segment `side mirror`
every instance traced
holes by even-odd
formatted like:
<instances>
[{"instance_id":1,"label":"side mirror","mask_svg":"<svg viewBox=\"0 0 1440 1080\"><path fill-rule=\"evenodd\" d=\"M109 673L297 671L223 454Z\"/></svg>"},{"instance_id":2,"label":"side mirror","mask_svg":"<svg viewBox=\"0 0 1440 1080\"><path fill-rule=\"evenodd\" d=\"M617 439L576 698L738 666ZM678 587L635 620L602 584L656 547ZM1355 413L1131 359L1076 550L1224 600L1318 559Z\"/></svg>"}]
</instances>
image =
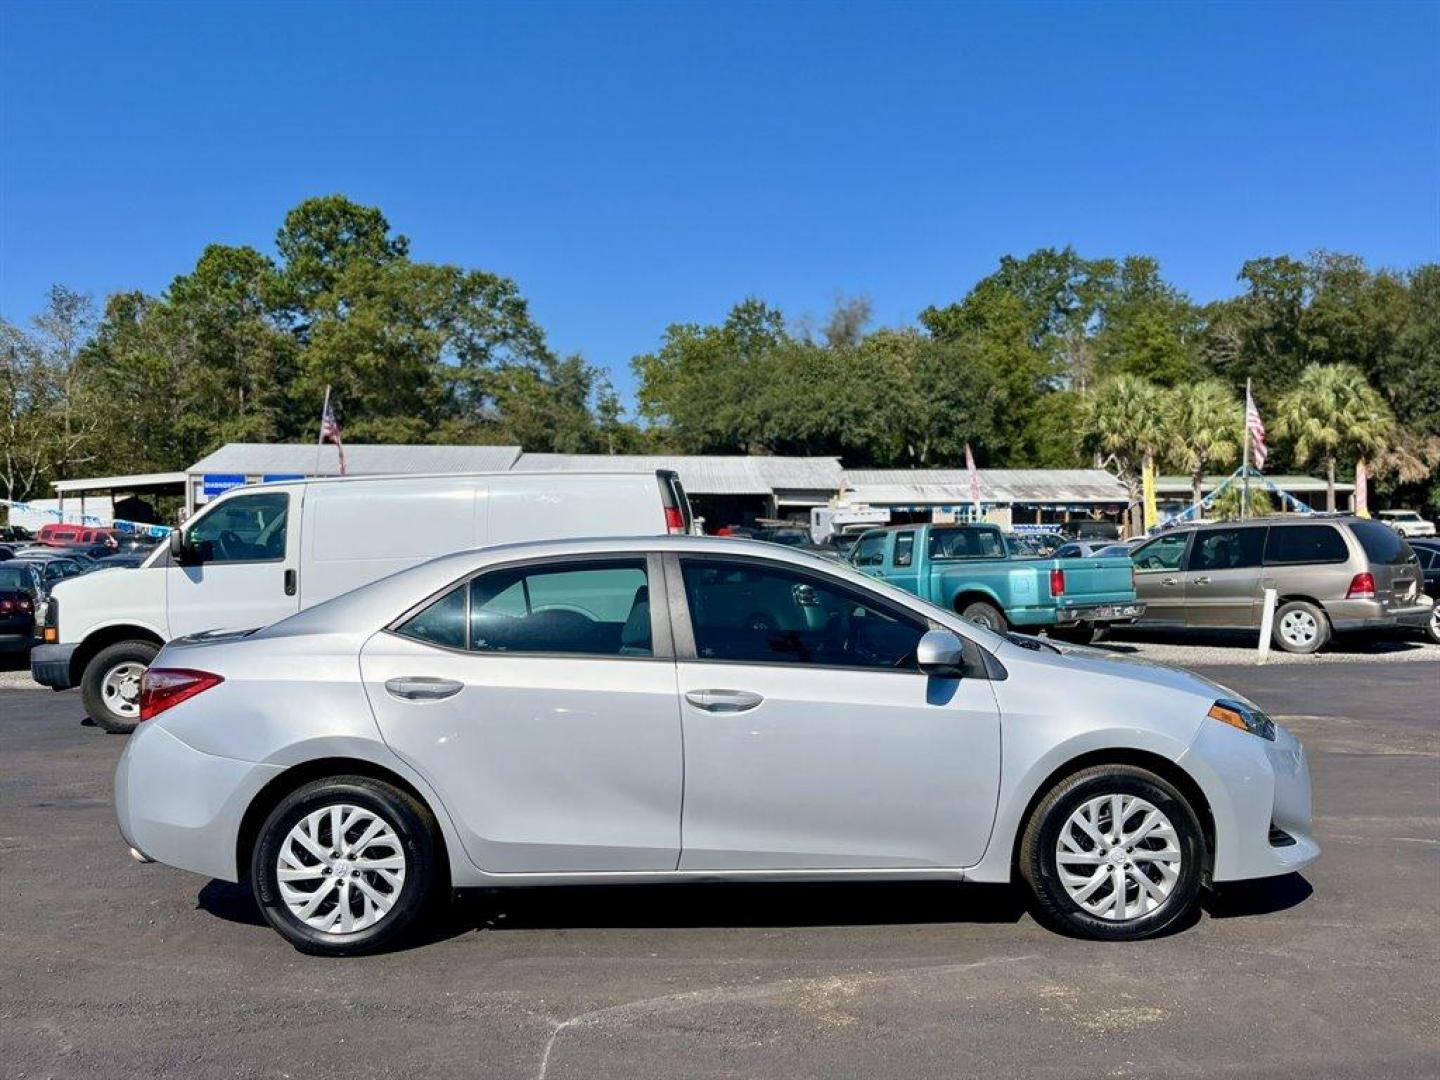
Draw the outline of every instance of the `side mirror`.
<instances>
[{"instance_id":1,"label":"side mirror","mask_svg":"<svg viewBox=\"0 0 1440 1080\"><path fill-rule=\"evenodd\" d=\"M920 670L928 675L940 678L958 678L963 675L966 667L964 652L964 641L950 630L930 630L922 636L917 646L917 664Z\"/></svg>"}]
</instances>

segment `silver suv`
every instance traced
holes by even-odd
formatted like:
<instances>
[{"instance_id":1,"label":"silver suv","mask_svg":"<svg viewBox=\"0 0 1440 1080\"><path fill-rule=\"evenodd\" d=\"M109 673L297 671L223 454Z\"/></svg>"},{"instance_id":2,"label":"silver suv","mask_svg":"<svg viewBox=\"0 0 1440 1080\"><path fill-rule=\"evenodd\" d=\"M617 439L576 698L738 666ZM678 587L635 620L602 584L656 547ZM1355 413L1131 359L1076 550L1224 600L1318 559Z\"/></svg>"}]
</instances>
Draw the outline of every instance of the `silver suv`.
<instances>
[{"instance_id":1,"label":"silver suv","mask_svg":"<svg viewBox=\"0 0 1440 1080\"><path fill-rule=\"evenodd\" d=\"M1351 517L1293 517L1204 525L1164 533L1133 552L1138 598L1147 605L1140 626L1195 629L1258 629L1267 587L1279 592L1272 639L1277 648L1294 653L1317 652L1334 632L1388 630L1405 625L1423 629L1430 623L1431 601L1424 595L1422 570L1415 555L1403 537L1379 522Z\"/></svg>"}]
</instances>

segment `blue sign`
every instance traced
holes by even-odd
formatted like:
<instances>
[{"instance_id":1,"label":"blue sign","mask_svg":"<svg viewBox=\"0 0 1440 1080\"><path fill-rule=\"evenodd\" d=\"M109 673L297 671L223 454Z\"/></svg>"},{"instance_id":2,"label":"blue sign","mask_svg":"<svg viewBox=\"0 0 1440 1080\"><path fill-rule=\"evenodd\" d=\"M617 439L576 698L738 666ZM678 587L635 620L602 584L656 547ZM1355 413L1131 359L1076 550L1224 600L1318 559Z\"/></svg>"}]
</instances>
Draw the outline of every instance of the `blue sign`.
<instances>
[{"instance_id":1,"label":"blue sign","mask_svg":"<svg viewBox=\"0 0 1440 1080\"><path fill-rule=\"evenodd\" d=\"M268 483L275 482L287 482L305 480L305 474L267 474L262 476L262 482Z\"/></svg>"},{"instance_id":2,"label":"blue sign","mask_svg":"<svg viewBox=\"0 0 1440 1080\"><path fill-rule=\"evenodd\" d=\"M231 489L245 485L246 477L242 474L212 474L202 476L202 493L207 500L218 496Z\"/></svg>"}]
</instances>

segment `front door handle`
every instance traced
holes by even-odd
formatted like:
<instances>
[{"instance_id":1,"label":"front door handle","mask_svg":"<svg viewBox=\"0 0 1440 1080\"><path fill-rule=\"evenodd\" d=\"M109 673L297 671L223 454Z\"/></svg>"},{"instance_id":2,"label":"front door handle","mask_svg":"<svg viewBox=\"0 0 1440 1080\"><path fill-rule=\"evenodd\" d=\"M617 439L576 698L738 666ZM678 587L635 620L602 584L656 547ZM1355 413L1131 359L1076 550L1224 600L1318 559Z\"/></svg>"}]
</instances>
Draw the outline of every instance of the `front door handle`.
<instances>
[{"instance_id":1,"label":"front door handle","mask_svg":"<svg viewBox=\"0 0 1440 1080\"><path fill-rule=\"evenodd\" d=\"M405 700L417 701L446 699L460 692L464 686L462 682L446 679L418 676L393 678L386 681L385 688L392 696Z\"/></svg>"},{"instance_id":2,"label":"front door handle","mask_svg":"<svg viewBox=\"0 0 1440 1080\"><path fill-rule=\"evenodd\" d=\"M1211 578L1208 576L1201 576L1193 579L1193 583L1199 585L1206 585L1211 583Z\"/></svg>"},{"instance_id":3,"label":"front door handle","mask_svg":"<svg viewBox=\"0 0 1440 1080\"><path fill-rule=\"evenodd\" d=\"M707 690L693 690L685 693L686 700L692 705L704 711L718 713L734 713L747 711L756 707L764 701L762 695L748 691L724 689L711 689Z\"/></svg>"},{"instance_id":4,"label":"front door handle","mask_svg":"<svg viewBox=\"0 0 1440 1080\"><path fill-rule=\"evenodd\" d=\"M284 590L285 596L293 596L297 593L298 579L296 569L285 569L283 577Z\"/></svg>"},{"instance_id":5,"label":"front door handle","mask_svg":"<svg viewBox=\"0 0 1440 1080\"><path fill-rule=\"evenodd\" d=\"M1173 577L1165 577L1160 583L1164 586L1174 586L1180 583L1178 579Z\"/></svg>"}]
</instances>

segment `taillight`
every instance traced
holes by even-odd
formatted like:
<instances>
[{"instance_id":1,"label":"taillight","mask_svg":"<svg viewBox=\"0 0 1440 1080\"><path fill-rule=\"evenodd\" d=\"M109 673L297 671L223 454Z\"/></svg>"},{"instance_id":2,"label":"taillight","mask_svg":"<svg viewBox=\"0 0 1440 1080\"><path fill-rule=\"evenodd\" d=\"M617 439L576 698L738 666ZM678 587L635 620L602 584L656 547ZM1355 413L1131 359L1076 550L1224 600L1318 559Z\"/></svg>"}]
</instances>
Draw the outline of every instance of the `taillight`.
<instances>
[{"instance_id":1,"label":"taillight","mask_svg":"<svg viewBox=\"0 0 1440 1080\"><path fill-rule=\"evenodd\" d=\"M1372 572L1363 572L1354 575L1347 592L1347 599L1374 599L1376 594L1375 582Z\"/></svg>"},{"instance_id":2,"label":"taillight","mask_svg":"<svg viewBox=\"0 0 1440 1080\"><path fill-rule=\"evenodd\" d=\"M7 598L5 599L0 599L0 614L7 614L19 609L17 603Z\"/></svg>"},{"instance_id":3,"label":"taillight","mask_svg":"<svg viewBox=\"0 0 1440 1080\"><path fill-rule=\"evenodd\" d=\"M666 529L669 534L682 534L686 532L682 511L677 507L667 506L664 510Z\"/></svg>"},{"instance_id":4,"label":"taillight","mask_svg":"<svg viewBox=\"0 0 1440 1080\"><path fill-rule=\"evenodd\" d=\"M222 675L191 669L165 669L149 668L142 677L139 704L139 720L148 720L224 681Z\"/></svg>"},{"instance_id":5,"label":"taillight","mask_svg":"<svg viewBox=\"0 0 1440 1080\"><path fill-rule=\"evenodd\" d=\"M1065 591L1065 574L1062 568L1057 567L1050 570L1050 591L1052 596L1058 597L1063 595Z\"/></svg>"}]
</instances>

